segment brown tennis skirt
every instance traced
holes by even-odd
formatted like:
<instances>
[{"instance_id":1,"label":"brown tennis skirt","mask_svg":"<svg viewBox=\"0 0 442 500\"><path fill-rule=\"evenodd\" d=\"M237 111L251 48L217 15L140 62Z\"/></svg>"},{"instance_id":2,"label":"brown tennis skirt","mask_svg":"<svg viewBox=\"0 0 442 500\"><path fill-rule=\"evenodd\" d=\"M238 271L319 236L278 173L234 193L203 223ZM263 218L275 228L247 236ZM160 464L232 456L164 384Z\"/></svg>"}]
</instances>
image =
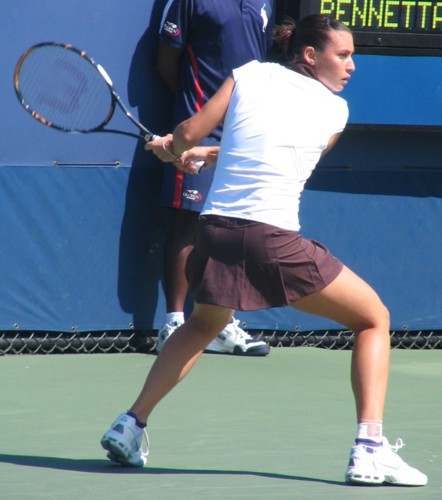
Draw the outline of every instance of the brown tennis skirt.
<instances>
[{"instance_id":1,"label":"brown tennis skirt","mask_svg":"<svg viewBox=\"0 0 442 500\"><path fill-rule=\"evenodd\" d=\"M235 218L207 215L200 218L199 228L195 246L188 259L186 270L190 293L196 303L218 305L236 310L247 311L286 306L303 297L321 290L333 281L342 270L343 264L337 259L322 245L314 241L302 238L298 232L285 230L268 224Z\"/></svg>"}]
</instances>

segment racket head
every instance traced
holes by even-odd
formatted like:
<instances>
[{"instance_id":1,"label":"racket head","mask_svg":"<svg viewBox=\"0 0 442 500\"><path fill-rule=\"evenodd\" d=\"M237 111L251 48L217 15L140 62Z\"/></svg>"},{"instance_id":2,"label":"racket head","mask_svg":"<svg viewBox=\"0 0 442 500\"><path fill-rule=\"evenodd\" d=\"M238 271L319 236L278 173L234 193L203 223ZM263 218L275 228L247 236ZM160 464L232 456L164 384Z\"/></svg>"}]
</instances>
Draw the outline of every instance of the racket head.
<instances>
[{"instance_id":1,"label":"racket head","mask_svg":"<svg viewBox=\"0 0 442 500\"><path fill-rule=\"evenodd\" d=\"M83 133L99 131L109 122L115 112L116 100L113 93L110 79L94 60L83 51L77 49L71 45L53 42L43 42L29 48L20 58L16 65L14 73L14 86L17 97L24 108L37 120L45 126L71 133Z\"/></svg>"}]
</instances>

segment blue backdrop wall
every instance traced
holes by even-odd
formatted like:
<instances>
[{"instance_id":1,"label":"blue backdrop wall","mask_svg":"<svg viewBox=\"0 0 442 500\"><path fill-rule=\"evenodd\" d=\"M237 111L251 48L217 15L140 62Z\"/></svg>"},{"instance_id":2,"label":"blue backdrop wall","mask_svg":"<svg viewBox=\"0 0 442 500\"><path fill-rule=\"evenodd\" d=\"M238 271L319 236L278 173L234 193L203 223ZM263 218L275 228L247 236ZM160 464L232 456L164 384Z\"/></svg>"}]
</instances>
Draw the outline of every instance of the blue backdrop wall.
<instances>
[{"instance_id":1,"label":"blue backdrop wall","mask_svg":"<svg viewBox=\"0 0 442 500\"><path fill-rule=\"evenodd\" d=\"M159 328L164 320L165 307L162 289L162 248L170 214L159 205L162 166L132 138L107 134L69 135L43 128L20 107L13 90L12 77L17 58L32 44L50 40L70 43L85 50L107 69L124 101L147 126L160 134L168 131L172 99L153 69L159 24L165 0L71 0L15 0L2 5L0 76L1 113L0 130L0 290L0 330L80 331ZM322 161L304 193L301 217L304 235L322 241L341 259L374 286L390 309L393 329L442 329L442 273L440 264L442 243L442 154L441 134L442 114L441 57L355 56L357 70L344 95L350 104L351 124L333 151ZM302 330L341 328L332 322L284 308L236 315L250 328ZM115 127L127 127L126 118L118 114Z\"/></svg>"}]
</instances>

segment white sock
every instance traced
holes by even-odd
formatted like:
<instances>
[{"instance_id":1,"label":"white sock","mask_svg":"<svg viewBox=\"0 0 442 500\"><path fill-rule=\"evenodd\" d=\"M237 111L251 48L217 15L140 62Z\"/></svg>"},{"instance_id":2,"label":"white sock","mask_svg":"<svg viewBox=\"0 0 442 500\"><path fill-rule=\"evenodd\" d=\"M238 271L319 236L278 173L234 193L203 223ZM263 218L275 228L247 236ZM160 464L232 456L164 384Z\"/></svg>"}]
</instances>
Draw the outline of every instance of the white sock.
<instances>
[{"instance_id":1,"label":"white sock","mask_svg":"<svg viewBox=\"0 0 442 500\"><path fill-rule=\"evenodd\" d=\"M166 323L176 322L180 323L184 323L184 312L169 312L167 313L166 314Z\"/></svg>"},{"instance_id":2,"label":"white sock","mask_svg":"<svg viewBox=\"0 0 442 500\"><path fill-rule=\"evenodd\" d=\"M383 428L382 422L361 421L363 422L358 423L357 430L357 439L373 441L377 443L381 443L383 438Z\"/></svg>"}]
</instances>

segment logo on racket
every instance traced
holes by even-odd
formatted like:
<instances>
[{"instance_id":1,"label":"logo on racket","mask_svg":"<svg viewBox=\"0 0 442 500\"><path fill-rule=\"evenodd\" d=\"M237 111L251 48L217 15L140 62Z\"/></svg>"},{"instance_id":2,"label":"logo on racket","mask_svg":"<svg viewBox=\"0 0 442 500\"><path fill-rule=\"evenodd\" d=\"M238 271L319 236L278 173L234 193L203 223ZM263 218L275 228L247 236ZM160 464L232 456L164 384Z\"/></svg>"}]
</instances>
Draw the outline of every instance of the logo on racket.
<instances>
[{"instance_id":1,"label":"logo on racket","mask_svg":"<svg viewBox=\"0 0 442 500\"><path fill-rule=\"evenodd\" d=\"M111 79L102 66L98 64L82 50L76 49L72 45L54 42L43 42L30 47L18 60L14 73L14 87L20 103L32 116L42 124L55 129L70 133L108 132L151 141L157 137L135 118L123 102L113 86ZM117 106L139 130L141 134L128 131L107 128Z\"/></svg>"}]
</instances>

